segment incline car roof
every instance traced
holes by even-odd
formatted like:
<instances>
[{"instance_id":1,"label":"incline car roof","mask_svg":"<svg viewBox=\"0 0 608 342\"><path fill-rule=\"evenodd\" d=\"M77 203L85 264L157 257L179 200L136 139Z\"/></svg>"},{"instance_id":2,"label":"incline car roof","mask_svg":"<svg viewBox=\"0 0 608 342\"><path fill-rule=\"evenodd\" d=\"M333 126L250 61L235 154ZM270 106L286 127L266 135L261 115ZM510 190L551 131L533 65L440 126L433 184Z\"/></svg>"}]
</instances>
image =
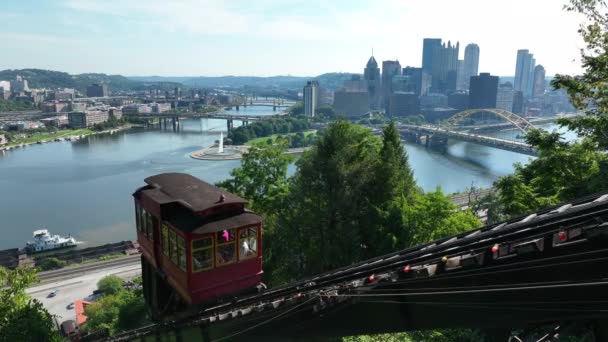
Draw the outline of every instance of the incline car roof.
<instances>
[{"instance_id":1,"label":"incline car roof","mask_svg":"<svg viewBox=\"0 0 608 342\"><path fill-rule=\"evenodd\" d=\"M176 201L181 203L194 212L200 212L218 206L222 206L228 204L247 204L247 201L239 197L214 186L188 174L180 173L164 173L146 178L144 181L155 189L142 190L153 198L160 199L162 198L161 203L167 203ZM219 199L223 195L223 202Z\"/></svg>"}]
</instances>

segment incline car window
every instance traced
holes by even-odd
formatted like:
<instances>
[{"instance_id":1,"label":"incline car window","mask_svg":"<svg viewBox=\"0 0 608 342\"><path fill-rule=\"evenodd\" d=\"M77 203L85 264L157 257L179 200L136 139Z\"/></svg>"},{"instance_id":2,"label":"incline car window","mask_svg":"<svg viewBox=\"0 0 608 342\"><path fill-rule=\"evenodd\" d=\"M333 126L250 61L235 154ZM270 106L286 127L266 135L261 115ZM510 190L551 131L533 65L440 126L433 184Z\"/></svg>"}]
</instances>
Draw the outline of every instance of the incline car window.
<instances>
[{"instance_id":1,"label":"incline car window","mask_svg":"<svg viewBox=\"0 0 608 342\"><path fill-rule=\"evenodd\" d=\"M192 241L191 256L191 262L192 272L197 272L211 269L213 266L213 237L205 237L205 238L194 240Z\"/></svg>"},{"instance_id":2,"label":"incline car window","mask_svg":"<svg viewBox=\"0 0 608 342\"><path fill-rule=\"evenodd\" d=\"M247 228L239 229L239 260L245 260L257 256L257 227L249 227Z\"/></svg>"},{"instance_id":3,"label":"incline car window","mask_svg":"<svg viewBox=\"0 0 608 342\"><path fill-rule=\"evenodd\" d=\"M169 257L169 252L168 233L169 227L165 224L162 225L161 234L162 247L163 253L164 255Z\"/></svg>"},{"instance_id":4,"label":"incline car window","mask_svg":"<svg viewBox=\"0 0 608 342\"><path fill-rule=\"evenodd\" d=\"M221 266L235 262L236 258L235 229L228 229L217 232L216 237L217 244L216 251L216 265Z\"/></svg>"}]
</instances>

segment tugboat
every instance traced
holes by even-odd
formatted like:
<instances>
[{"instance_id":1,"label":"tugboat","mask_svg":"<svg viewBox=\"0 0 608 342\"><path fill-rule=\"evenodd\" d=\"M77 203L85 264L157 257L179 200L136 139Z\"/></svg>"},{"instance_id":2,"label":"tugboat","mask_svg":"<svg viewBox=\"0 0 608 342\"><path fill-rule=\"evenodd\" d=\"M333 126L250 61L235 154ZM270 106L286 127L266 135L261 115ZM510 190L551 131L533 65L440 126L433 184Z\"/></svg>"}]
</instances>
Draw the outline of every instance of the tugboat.
<instances>
[{"instance_id":1,"label":"tugboat","mask_svg":"<svg viewBox=\"0 0 608 342\"><path fill-rule=\"evenodd\" d=\"M30 253L34 253L58 249L71 247L75 247L78 243L73 237L69 236L65 237L58 235L52 235L45 229L41 229L33 232L34 241L28 241L26 244L25 250Z\"/></svg>"}]
</instances>

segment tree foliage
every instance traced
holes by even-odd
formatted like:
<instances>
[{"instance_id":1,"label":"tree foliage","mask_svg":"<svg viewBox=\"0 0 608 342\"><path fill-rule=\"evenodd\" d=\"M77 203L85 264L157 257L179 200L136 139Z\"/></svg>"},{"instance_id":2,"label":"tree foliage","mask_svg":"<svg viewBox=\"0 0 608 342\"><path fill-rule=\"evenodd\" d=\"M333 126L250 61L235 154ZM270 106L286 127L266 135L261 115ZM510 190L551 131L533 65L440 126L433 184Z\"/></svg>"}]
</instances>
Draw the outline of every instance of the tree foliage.
<instances>
[{"instance_id":1,"label":"tree foliage","mask_svg":"<svg viewBox=\"0 0 608 342\"><path fill-rule=\"evenodd\" d=\"M526 141L538 149L539 157L526 165L516 164L514 174L499 178L494 185L497 191L482 200L482 206L488 210L489 221L494 222L510 217L523 214L602 190L608 189L608 104L608 21L607 8L604 1L596 0L571 0L570 5L566 6L566 10L579 12L585 16L588 21L579 30L586 44L586 48L581 50L582 62L585 72L579 76L557 75L551 84L558 89L565 89L570 96L571 101L577 109L586 111L585 115L560 119L559 124L577 133L578 139L572 142L566 142L560 133L534 130L526 134Z\"/></svg>"},{"instance_id":2,"label":"tree foliage","mask_svg":"<svg viewBox=\"0 0 608 342\"><path fill-rule=\"evenodd\" d=\"M33 103L25 101L17 101L0 99L0 112L11 111L33 110L37 108L35 106Z\"/></svg>"},{"instance_id":3,"label":"tree foliage","mask_svg":"<svg viewBox=\"0 0 608 342\"><path fill-rule=\"evenodd\" d=\"M260 137L265 137L281 133L302 132L310 128L310 124L306 118L289 118L285 118L256 122L246 126L241 126L235 129L231 130L228 136L236 145L241 145L250 140Z\"/></svg>"},{"instance_id":4,"label":"tree foliage","mask_svg":"<svg viewBox=\"0 0 608 342\"><path fill-rule=\"evenodd\" d=\"M224 188L228 191L239 195L250 201L251 205L256 211L267 212L271 211L278 197L284 196L287 192L287 166L294 160L292 156L284 154L285 149L285 145L278 144L263 146L253 146L249 149L248 153L244 154L240 168L233 169L230 174L232 177L215 185Z\"/></svg>"},{"instance_id":5,"label":"tree foliage","mask_svg":"<svg viewBox=\"0 0 608 342\"><path fill-rule=\"evenodd\" d=\"M55 257L50 257L43 260L38 267L43 271L58 269L65 267L66 263L66 261L59 259Z\"/></svg>"},{"instance_id":6,"label":"tree foliage","mask_svg":"<svg viewBox=\"0 0 608 342\"><path fill-rule=\"evenodd\" d=\"M30 298L25 292L26 288L36 281L36 276L33 269L25 268L18 268L14 270L9 270L0 266L0 341L60 341L51 316L39 301Z\"/></svg>"},{"instance_id":7,"label":"tree foliage","mask_svg":"<svg viewBox=\"0 0 608 342\"><path fill-rule=\"evenodd\" d=\"M471 228L480 224L472 214L455 213L456 209L440 191L425 195L416 185L406 154L394 125L390 124L385 128L381 139L372 135L369 130L340 119L320 133L314 146L302 155L296 164L297 170L291 178L287 178L287 166L290 161L282 152L281 146L256 146L243 159L242 166L231 173L232 178L217 184L252 201L252 208L265 217L265 274L268 282L275 284L317 273L426 241Z\"/></svg>"},{"instance_id":8,"label":"tree foliage","mask_svg":"<svg viewBox=\"0 0 608 342\"><path fill-rule=\"evenodd\" d=\"M120 289L112 294L106 294L98 301L86 306L85 313L87 316L86 328L91 331L106 329L112 334L122 331L135 328L147 321L147 310L141 289L125 290L121 285Z\"/></svg>"},{"instance_id":9,"label":"tree foliage","mask_svg":"<svg viewBox=\"0 0 608 342\"><path fill-rule=\"evenodd\" d=\"M108 275L99 280L97 284L98 289L102 291L103 294L110 295L115 294L119 292L123 289L123 281L120 277L113 275Z\"/></svg>"}]
</instances>

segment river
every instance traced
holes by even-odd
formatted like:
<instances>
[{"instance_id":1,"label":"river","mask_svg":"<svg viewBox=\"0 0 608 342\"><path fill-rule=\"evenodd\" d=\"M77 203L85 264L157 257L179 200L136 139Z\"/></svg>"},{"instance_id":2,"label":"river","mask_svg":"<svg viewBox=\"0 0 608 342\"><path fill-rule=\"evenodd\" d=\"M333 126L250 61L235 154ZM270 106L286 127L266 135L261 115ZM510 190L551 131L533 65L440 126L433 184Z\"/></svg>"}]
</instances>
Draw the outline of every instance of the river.
<instances>
[{"instance_id":1,"label":"river","mask_svg":"<svg viewBox=\"0 0 608 342\"><path fill-rule=\"evenodd\" d=\"M198 120L183 120L181 132L146 130L133 131L87 137L77 142L55 142L12 150L0 155L0 242L0 249L21 247L31 236L33 230L43 227L48 228L52 233L71 234L86 242L83 247L135 238L132 194L137 187L144 185L144 177L165 172L186 172L211 183L227 178L231 169L240 166L240 161L207 161L190 159L189 152L211 145L219 136L219 130L226 129L225 121L208 119ZM407 144L406 149L418 184L428 191L440 186L445 193L461 191L472 184L482 187L489 187L497 177L511 173L515 162L525 163L529 160L528 156L467 143L451 141L445 153L436 152L414 144ZM249 107L240 113L272 114L272 107ZM517 135L515 130L492 134L501 137ZM296 170L292 164L288 171L292 173Z\"/></svg>"}]
</instances>

